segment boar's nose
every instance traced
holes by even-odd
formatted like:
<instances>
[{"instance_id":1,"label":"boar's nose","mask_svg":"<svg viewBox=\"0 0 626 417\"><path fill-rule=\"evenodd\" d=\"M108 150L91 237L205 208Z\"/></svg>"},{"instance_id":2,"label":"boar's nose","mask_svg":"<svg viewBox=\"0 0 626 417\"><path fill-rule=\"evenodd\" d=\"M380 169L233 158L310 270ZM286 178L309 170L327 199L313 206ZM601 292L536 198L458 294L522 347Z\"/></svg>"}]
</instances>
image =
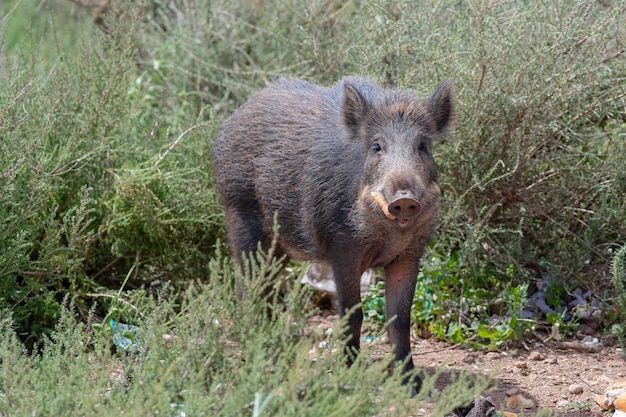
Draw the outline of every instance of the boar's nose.
<instances>
[{"instance_id":1,"label":"boar's nose","mask_svg":"<svg viewBox=\"0 0 626 417\"><path fill-rule=\"evenodd\" d=\"M405 219L411 218L419 213L421 209L421 205L412 192L405 190L399 190L394 196L388 206L389 213L398 218Z\"/></svg>"}]
</instances>

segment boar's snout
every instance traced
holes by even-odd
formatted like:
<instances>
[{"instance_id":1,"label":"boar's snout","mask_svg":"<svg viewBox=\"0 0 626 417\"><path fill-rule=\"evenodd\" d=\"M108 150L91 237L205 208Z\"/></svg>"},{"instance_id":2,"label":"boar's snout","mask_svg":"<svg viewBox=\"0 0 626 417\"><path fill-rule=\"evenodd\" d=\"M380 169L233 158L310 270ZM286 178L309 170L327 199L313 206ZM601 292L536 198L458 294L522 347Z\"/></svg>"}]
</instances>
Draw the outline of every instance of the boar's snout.
<instances>
[{"instance_id":1,"label":"boar's snout","mask_svg":"<svg viewBox=\"0 0 626 417\"><path fill-rule=\"evenodd\" d=\"M420 203L412 192L407 190L401 190L396 192L396 193L389 203L387 208L389 213L400 219L409 219L417 215L421 210L421 205Z\"/></svg>"}]
</instances>

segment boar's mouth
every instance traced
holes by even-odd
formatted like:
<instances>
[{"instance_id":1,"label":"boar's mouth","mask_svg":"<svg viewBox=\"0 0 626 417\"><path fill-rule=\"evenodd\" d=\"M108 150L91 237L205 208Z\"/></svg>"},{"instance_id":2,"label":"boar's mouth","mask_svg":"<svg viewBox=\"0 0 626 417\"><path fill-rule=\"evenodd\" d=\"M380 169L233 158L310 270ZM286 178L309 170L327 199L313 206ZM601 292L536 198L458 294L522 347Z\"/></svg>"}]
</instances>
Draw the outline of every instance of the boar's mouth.
<instances>
[{"instance_id":1,"label":"boar's mouth","mask_svg":"<svg viewBox=\"0 0 626 417\"><path fill-rule=\"evenodd\" d=\"M410 191L403 190L397 192L394 196L391 202L387 202L382 192L378 191L371 192L371 196L378 205L387 218L393 221L397 220L400 226L406 226L411 218L415 217L421 210L421 204Z\"/></svg>"}]
</instances>

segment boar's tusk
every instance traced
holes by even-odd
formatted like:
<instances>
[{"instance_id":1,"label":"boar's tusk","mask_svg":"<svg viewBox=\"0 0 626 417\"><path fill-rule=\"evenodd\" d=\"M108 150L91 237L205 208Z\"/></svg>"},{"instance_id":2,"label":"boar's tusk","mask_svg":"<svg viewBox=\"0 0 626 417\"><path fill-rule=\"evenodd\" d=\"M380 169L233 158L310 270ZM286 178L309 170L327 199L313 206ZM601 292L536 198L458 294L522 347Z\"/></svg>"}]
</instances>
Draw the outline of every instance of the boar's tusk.
<instances>
[{"instance_id":1,"label":"boar's tusk","mask_svg":"<svg viewBox=\"0 0 626 417\"><path fill-rule=\"evenodd\" d=\"M374 200L379 206L387 218L391 220L396 220L397 218L390 213L388 209L388 205L384 197L381 192L373 191L375 192L371 192L371 195Z\"/></svg>"}]
</instances>

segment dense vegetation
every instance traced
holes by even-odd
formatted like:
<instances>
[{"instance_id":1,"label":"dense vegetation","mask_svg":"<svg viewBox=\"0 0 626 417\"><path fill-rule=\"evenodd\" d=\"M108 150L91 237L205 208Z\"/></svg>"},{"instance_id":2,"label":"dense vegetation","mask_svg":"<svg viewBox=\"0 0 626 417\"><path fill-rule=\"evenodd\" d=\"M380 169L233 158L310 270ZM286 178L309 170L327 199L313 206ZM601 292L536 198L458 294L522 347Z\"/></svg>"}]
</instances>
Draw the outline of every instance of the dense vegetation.
<instances>
[{"instance_id":1,"label":"dense vegetation","mask_svg":"<svg viewBox=\"0 0 626 417\"><path fill-rule=\"evenodd\" d=\"M365 370L343 369L335 357L306 361L307 340L300 332L311 294L294 283L303 266L296 265L279 280L294 286L284 301L286 312L277 322L264 322L256 309L235 297L233 266L222 244L225 239L223 214L213 190L210 160L211 138L226 116L277 75L289 74L327 85L348 74L364 74L383 84L407 87L427 95L444 78L454 82L457 107L454 130L434 146L445 200L438 232L425 258L415 305L414 323L421 334L495 349L520 338L537 320L522 318L523 305L541 280L549 282L549 301L557 312L574 288L590 289L601 302L605 328L612 326L623 344L624 299L613 295L624 287L624 262L612 258L626 242L626 3L619 1L508 2L504 1L249 1L156 0L139 2L57 1L5 1L0 7L0 328L0 413L29 416L35 403L39 414L51 415L80 404L91 412L108 400L105 414L133 409L181 415L172 404L213 410L208 415L234 415L245 406L256 416L267 398L268 413L305 414L313 401L327 403L329 416L342 410L387 410L399 391L393 378L381 385L385 395L371 391L379 363ZM142 340L133 356L110 354L115 329L110 320L136 325ZM56 403L43 401L58 384L71 384L77 396ZM380 286L363 303L375 318L383 308ZM564 314L547 320L573 329ZM277 387L289 380L297 387L287 393ZM121 383L111 377L118 366L124 369ZM326 381L327 369L337 367L337 374ZM335 399L319 399L330 389ZM40 378L50 386L34 388ZM222 349L229 342L234 353Z\"/></svg>"}]
</instances>

